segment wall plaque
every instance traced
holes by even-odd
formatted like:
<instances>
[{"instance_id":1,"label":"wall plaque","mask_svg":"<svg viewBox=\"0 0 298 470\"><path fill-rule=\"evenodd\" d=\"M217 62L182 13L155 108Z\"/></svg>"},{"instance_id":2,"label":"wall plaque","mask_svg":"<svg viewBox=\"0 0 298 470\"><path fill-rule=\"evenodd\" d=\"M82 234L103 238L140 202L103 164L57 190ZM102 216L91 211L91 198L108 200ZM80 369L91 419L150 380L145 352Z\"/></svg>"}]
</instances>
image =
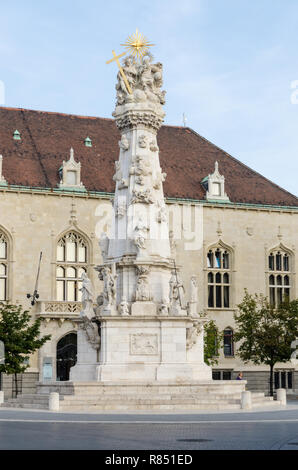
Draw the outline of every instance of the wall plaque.
<instances>
[{"instance_id":1,"label":"wall plaque","mask_svg":"<svg viewBox=\"0 0 298 470\"><path fill-rule=\"evenodd\" d=\"M158 354L158 334L149 334L142 333L138 334L130 334L130 355L154 355Z\"/></svg>"}]
</instances>

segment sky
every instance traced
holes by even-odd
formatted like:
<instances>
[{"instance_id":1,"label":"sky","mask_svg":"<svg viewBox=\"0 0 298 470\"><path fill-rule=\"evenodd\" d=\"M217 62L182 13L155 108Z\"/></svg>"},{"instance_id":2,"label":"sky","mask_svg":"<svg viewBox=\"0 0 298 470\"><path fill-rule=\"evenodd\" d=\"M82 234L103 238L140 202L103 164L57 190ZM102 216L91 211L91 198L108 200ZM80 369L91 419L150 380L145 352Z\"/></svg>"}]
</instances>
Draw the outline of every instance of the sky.
<instances>
[{"instance_id":1,"label":"sky","mask_svg":"<svg viewBox=\"0 0 298 470\"><path fill-rule=\"evenodd\" d=\"M0 34L0 102L6 106L111 118L115 102L116 63L106 65L106 61L112 57L112 49L121 54L125 49L120 45L138 28L154 45L152 50L155 60L164 63L164 87L166 91L165 124L183 126L183 112L187 118L186 125L233 156L297 196L298 149L298 0L112 0L108 1L96 0L0 0L1 25Z\"/></svg>"}]
</instances>

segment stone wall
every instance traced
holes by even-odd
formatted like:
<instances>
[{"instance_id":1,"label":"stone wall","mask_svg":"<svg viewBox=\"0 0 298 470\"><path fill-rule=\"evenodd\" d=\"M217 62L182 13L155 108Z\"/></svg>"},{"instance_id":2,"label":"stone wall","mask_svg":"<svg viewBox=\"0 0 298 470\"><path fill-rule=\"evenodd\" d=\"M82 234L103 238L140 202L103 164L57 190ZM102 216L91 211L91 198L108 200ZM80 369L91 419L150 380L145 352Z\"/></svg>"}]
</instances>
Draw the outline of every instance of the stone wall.
<instances>
[{"instance_id":1,"label":"stone wall","mask_svg":"<svg viewBox=\"0 0 298 470\"><path fill-rule=\"evenodd\" d=\"M295 254L298 249L298 211L294 209L282 209L259 206L240 205L200 204L176 201L167 204L170 214L170 230L179 230L176 242L176 264L181 267L181 274L186 290L186 299L190 294L190 279L193 274L197 276L199 288L198 295L199 311L206 311L209 317L215 320L219 328L234 327L234 313L237 305L243 297L245 287L251 293L262 292L268 295L267 274L267 257L270 249L281 244L291 251L293 265L291 269L291 298L298 298L297 284L294 273L298 272L298 260ZM28 292L33 293L40 250L43 254L40 273L39 288L40 300L51 301L56 300L56 280L55 276L56 244L60 236L69 230L76 230L87 238L89 250L89 275L97 294L102 290L102 284L93 268L102 262L98 242L101 232L107 230L110 223L112 206L108 196L81 194L72 195L47 191L11 191L7 189L0 189L0 227L9 237L10 246L8 299L14 303L21 303L23 307L30 310L33 316L40 314L40 302L32 308L26 296ZM231 303L229 308L213 309L208 308L207 299L207 276L206 255L210 246L214 246L220 242L232 251L231 283ZM52 334L51 345L45 345L41 352L32 356L28 373L37 374L41 367L43 356L51 356L55 367L55 354L57 341L64 335L76 329L72 321L78 313L55 312L44 315L42 334ZM218 368L236 371L240 370L247 375L249 388L266 388L266 370L252 365L243 365L236 355L228 358L221 353ZM293 368L293 364L287 364L286 368Z\"/></svg>"},{"instance_id":2,"label":"stone wall","mask_svg":"<svg viewBox=\"0 0 298 470\"><path fill-rule=\"evenodd\" d=\"M22 394L31 394L36 393L36 386L38 379L38 373L27 372L23 374L17 374L17 380L21 385L20 389ZM4 393L5 400L12 398L13 375L2 374L1 381L2 390Z\"/></svg>"}]
</instances>

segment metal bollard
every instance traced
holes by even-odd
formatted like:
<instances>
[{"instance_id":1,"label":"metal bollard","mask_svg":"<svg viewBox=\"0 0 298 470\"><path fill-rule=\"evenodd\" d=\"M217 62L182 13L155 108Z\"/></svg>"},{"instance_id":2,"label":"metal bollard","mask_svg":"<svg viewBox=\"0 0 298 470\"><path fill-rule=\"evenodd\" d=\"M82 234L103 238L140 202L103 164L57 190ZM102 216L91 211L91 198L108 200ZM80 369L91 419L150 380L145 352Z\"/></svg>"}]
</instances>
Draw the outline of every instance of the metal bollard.
<instances>
[{"instance_id":1,"label":"metal bollard","mask_svg":"<svg viewBox=\"0 0 298 470\"><path fill-rule=\"evenodd\" d=\"M59 393L55 392L51 392L49 396L49 410L52 411L59 411Z\"/></svg>"},{"instance_id":2,"label":"metal bollard","mask_svg":"<svg viewBox=\"0 0 298 470\"><path fill-rule=\"evenodd\" d=\"M4 403L4 392L2 391L0 391L0 405Z\"/></svg>"},{"instance_id":3,"label":"metal bollard","mask_svg":"<svg viewBox=\"0 0 298 470\"><path fill-rule=\"evenodd\" d=\"M252 404L251 393L250 391L245 391L241 393L241 409L250 409L252 408Z\"/></svg>"},{"instance_id":4,"label":"metal bollard","mask_svg":"<svg viewBox=\"0 0 298 470\"><path fill-rule=\"evenodd\" d=\"M280 388L276 390L277 397L277 401L280 401L281 405L285 405L287 404L286 389L282 388Z\"/></svg>"}]
</instances>

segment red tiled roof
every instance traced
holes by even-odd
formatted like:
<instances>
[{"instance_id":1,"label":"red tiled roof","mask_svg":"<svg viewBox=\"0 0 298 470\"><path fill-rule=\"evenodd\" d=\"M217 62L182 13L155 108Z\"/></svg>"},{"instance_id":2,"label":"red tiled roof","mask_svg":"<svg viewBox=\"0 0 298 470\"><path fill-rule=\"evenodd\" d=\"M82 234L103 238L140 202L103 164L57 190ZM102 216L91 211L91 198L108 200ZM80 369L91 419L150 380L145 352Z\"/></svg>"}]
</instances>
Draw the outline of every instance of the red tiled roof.
<instances>
[{"instance_id":1,"label":"red tiled roof","mask_svg":"<svg viewBox=\"0 0 298 470\"><path fill-rule=\"evenodd\" d=\"M0 152L3 156L3 174L9 184L14 184L37 187L56 187L59 182L58 170L64 160L68 160L70 147L74 148L75 160L81 162L81 179L87 190L114 192L114 182L112 178L114 171L114 161L118 159L119 149L118 144L119 132L113 119L87 117L29 110L0 107ZM159 130L158 137L161 165L167 176L164 187L166 197L187 198L201 200L205 198L205 191L201 184L202 179L214 171L215 161L219 162L219 172L225 176L225 188L231 202L235 202L289 206L298 206L298 198L273 183L240 162L190 129L165 125ZM13 140L12 135L16 129L21 133L21 141ZM92 140L92 147L85 147L84 140L88 135Z\"/></svg>"}]
</instances>

